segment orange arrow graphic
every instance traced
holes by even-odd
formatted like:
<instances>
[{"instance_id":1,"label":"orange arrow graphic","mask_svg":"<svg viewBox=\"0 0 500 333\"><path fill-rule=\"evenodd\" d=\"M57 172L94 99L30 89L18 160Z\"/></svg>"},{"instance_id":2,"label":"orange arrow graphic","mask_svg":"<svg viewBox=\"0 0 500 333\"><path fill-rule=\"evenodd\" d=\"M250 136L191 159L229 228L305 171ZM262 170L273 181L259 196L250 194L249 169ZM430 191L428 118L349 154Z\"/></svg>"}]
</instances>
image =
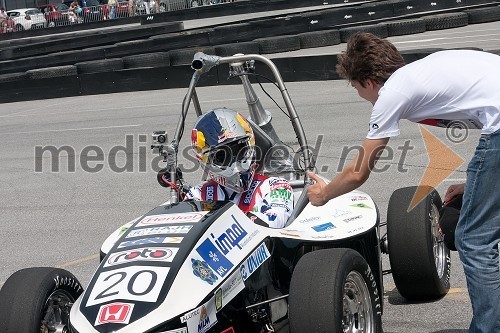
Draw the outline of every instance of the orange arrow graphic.
<instances>
[{"instance_id":1,"label":"orange arrow graphic","mask_svg":"<svg viewBox=\"0 0 500 333\"><path fill-rule=\"evenodd\" d=\"M430 191L442 182L462 164L464 160L439 139L419 124L419 127L425 144L427 153L429 157L429 163L421 180L408 209L409 212L430 193ZM421 185L426 185L431 186L431 188L427 187Z\"/></svg>"}]
</instances>

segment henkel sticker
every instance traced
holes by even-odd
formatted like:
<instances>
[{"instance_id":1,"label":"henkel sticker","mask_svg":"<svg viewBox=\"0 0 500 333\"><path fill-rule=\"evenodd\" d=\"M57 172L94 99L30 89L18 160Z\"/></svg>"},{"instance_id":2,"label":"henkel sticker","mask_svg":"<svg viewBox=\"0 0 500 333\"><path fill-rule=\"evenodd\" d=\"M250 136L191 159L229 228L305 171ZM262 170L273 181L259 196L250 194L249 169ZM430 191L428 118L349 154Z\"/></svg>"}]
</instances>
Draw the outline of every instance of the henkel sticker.
<instances>
[{"instance_id":1,"label":"henkel sticker","mask_svg":"<svg viewBox=\"0 0 500 333\"><path fill-rule=\"evenodd\" d=\"M183 234L188 233L193 226L191 225L182 225L178 226L167 226L147 228L143 228L130 231L126 238L131 238L133 237L144 236L162 234Z\"/></svg>"},{"instance_id":2,"label":"henkel sticker","mask_svg":"<svg viewBox=\"0 0 500 333\"><path fill-rule=\"evenodd\" d=\"M109 303L111 304L102 305L99 310L94 326L111 323L116 324L128 324L135 304L127 303Z\"/></svg>"},{"instance_id":3,"label":"henkel sticker","mask_svg":"<svg viewBox=\"0 0 500 333\"><path fill-rule=\"evenodd\" d=\"M124 264L137 261L155 261L172 262L175 255L179 249L178 248L156 247L149 248L145 247L143 248L131 249L110 254L105 263L103 267L107 267L117 265Z\"/></svg>"},{"instance_id":4,"label":"henkel sticker","mask_svg":"<svg viewBox=\"0 0 500 333\"><path fill-rule=\"evenodd\" d=\"M270 253L263 242L242 264L240 267L240 270L243 281L247 280L257 269L259 267L270 257Z\"/></svg>"},{"instance_id":5,"label":"henkel sticker","mask_svg":"<svg viewBox=\"0 0 500 333\"><path fill-rule=\"evenodd\" d=\"M130 266L104 272L100 272L92 288L86 304L87 307L98 304L105 303L117 300L125 300L147 302L156 302L162 287L169 271L170 267L148 266Z\"/></svg>"},{"instance_id":6,"label":"henkel sticker","mask_svg":"<svg viewBox=\"0 0 500 333\"><path fill-rule=\"evenodd\" d=\"M189 332L205 333L206 332L217 323L215 304L214 298L211 298L208 302L204 304L195 310L181 317L181 322L187 322L188 333Z\"/></svg>"},{"instance_id":7,"label":"henkel sticker","mask_svg":"<svg viewBox=\"0 0 500 333\"><path fill-rule=\"evenodd\" d=\"M209 212L205 211L199 212L179 213L173 214L169 214L153 215L147 216L137 223L137 227L143 226L160 225L164 224L181 223L194 223L199 221Z\"/></svg>"},{"instance_id":8,"label":"henkel sticker","mask_svg":"<svg viewBox=\"0 0 500 333\"><path fill-rule=\"evenodd\" d=\"M184 237L173 237L169 236L165 237L161 237L155 237L138 239L124 242L120 243L117 248L123 248L141 245L158 244L177 244L182 242L183 238Z\"/></svg>"}]
</instances>

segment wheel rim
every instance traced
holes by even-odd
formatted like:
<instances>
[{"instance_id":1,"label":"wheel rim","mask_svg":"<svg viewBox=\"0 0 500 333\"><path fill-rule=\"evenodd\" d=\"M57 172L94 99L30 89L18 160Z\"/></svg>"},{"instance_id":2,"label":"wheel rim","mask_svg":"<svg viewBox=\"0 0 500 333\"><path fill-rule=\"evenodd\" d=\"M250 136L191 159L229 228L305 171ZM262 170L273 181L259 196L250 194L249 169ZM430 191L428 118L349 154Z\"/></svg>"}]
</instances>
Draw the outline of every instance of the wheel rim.
<instances>
[{"instance_id":1,"label":"wheel rim","mask_svg":"<svg viewBox=\"0 0 500 333\"><path fill-rule=\"evenodd\" d=\"M444 243L441 238L439 231L439 212L438 208L434 205L432 205L430 216L431 222L431 228L433 247L433 251L435 262L436 267L439 278L442 278L444 274L446 265L446 248Z\"/></svg>"},{"instance_id":2,"label":"wheel rim","mask_svg":"<svg viewBox=\"0 0 500 333\"><path fill-rule=\"evenodd\" d=\"M348 333L367 333L374 332L374 321L373 312L369 290L361 274L355 271L351 271L347 276L344 285L343 305L342 328L343 332Z\"/></svg>"},{"instance_id":3,"label":"wheel rim","mask_svg":"<svg viewBox=\"0 0 500 333\"><path fill-rule=\"evenodd\" d=\"M42 321L40 329L40 333L64 333L68 332L69 318L71 306L75 300L73 298L69 293L63 290L56 290L47 299L42 316Z\"/></svg>"},{"instance_id":4,"label":"wheel rim","mask_svg":"<svg viewBox=\"0 0 500 333\"><path fill-rule=\"evenodd\" d=\"M194 8L199 6L199 5L198 1L192 1L192 7Z\"/></svg>"}]
</instances>

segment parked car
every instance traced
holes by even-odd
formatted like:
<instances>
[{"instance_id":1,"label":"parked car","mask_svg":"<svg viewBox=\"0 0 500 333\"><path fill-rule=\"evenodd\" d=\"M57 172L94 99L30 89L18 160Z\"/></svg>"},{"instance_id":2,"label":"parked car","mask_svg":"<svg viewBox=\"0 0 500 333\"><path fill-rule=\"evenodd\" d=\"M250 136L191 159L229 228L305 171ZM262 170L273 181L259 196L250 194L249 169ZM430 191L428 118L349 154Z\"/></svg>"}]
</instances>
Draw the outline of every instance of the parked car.
<instances>
[{"instance_id":1,"label":"parked car","mask_svg":"<svg viewBox=\"0 0 500 333\"><path fill-rule=\"evenodd\" d=\"M39 5L35 7L38 9L44 14L47 21L47 26L50 27L60 26L69 24L69 18L68 20L69 12L69 7L65 4L62 3L58 5L54 4L49 4Z\"/></svg>"},{"instance_id":2,"label":"parked car","mask_svg":"<svg viewBox=\"0 0 500 333\"><path fill-rule=\"evenodd\" d=\"M35 8L25 8L21 9L17 9L7 12L8 16L13 19L15 26L15 30L18 31L43 28L47 26L47 21L43 13L39 9Z\"/></svg>"},{"instance_id":3,"label":"parked car","mask_svg":"<svg viewBox=\"0 0 500 333\"><path fill-rule=\"evenodd\" d=\"M4 33L11 32L15 31L15 23L13 19L9 17L4 18L0 18L0 33Z\"/></svg>"}]
</instances>

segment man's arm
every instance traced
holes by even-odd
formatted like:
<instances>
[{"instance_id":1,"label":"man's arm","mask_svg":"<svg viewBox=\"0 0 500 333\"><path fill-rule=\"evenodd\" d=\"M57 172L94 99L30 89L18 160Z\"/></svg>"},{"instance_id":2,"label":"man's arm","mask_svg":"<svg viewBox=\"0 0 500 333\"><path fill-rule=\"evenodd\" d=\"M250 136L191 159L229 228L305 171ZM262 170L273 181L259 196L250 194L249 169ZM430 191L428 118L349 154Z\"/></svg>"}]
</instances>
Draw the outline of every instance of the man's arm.
<instances>
[{"instance_id":1,"label":"man's arm","mask_svg":"<svg viewBox=\"0 0 500 333\"><path fill-rule=\"evenodd\" d=\"M390 138L384 138L380 139L365 139L364 143L353 161L346 166L339 175L334 178L328 185L318 176L311 172L308 174L316 183L312 185L308 188L308 198L312 205L319 206L323 205L331 199L351 191L361 186L369 177L371 171L374 167L379 157Z\"/></svg>"}]
</instances>

